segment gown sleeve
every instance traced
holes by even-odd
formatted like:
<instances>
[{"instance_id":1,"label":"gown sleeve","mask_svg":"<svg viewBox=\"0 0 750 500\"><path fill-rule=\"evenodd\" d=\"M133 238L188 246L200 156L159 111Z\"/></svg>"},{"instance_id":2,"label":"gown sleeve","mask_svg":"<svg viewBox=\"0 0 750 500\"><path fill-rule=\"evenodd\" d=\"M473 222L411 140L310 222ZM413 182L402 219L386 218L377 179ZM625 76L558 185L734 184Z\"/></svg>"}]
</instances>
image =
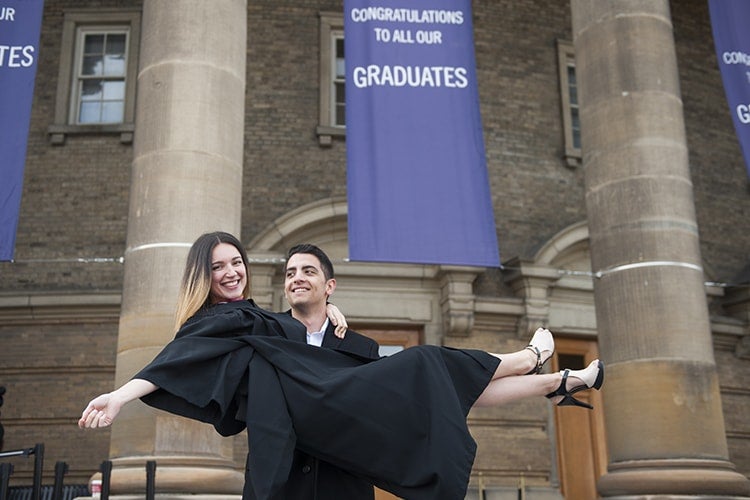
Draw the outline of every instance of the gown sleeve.
<instances>
[{"instance_id":1,"label":"gown sleeve","mask_svg":"<svg viewBox=\"0 0 750 500\"><path fill-rule=\"evenodd\" d=\"M242 339L253 336L285 337L289 334L304 335L305 327L291 316L269 312L257 307L251 300L217 305L200 312L186 322L176 335L149 364L133 377L148 380L160 388L140 399L148 405L183 416L212 424L221 435L227 436L239 433L247 426L244 418L248 367L255 351Z\"/></svg>"}]
</instances>

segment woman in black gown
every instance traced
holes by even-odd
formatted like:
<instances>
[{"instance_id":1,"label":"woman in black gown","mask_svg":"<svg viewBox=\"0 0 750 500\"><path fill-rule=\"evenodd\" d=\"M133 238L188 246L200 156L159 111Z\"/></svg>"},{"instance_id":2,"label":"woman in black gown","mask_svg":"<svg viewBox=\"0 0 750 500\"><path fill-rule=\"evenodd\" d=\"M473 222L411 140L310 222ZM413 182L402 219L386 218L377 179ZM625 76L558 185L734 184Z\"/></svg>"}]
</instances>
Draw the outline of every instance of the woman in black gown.
<instances>
[{"instance_id":1,"label":"woman in black gown","mask_svg":"<svg viewBox=\"0 0 750 500\"><path fill-rule=\"evenodd\" d=\"M116 391L98 396L88 404L79 421L81 429L110 426L124 404L137 398L154 407L209 423L222 435L232 435L248 429L250 477L256 498L270 498L287 478L294 447L362 477L381 488L408 499L464 499L477 446L466 426L466 417L472 406L493 406L528 397L547 396L554 404L587 406L572 397L575 392L603 386L604 366L598 359L583 370L538 374L555 349L550 331L539 328L526 349L508 355L425 345L414 347L373 362L331 349L319 349L287 338L292 331L305 328L288 314L266 312L249 299L250 291L246 252L237 238L222 232L201 235L190 249L178 301L176 337L142 370Z\"/></svg>"}]
</instances>

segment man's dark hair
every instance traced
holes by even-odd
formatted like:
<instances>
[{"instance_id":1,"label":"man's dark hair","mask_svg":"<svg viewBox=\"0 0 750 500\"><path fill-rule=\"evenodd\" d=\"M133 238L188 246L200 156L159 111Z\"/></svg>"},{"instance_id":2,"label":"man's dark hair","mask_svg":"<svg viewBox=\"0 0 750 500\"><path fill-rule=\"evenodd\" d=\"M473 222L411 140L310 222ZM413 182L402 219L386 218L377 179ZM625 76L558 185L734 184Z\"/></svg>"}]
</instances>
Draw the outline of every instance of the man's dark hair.
<instances>
[{"instance_id":1,"label":"man's dark hair","mask_svg":"<svg viewBox=\"0 0 750 500\"><path fill-rule=\"evenodd\" d=\"M320 262L326 281L334 278L334 269L331 261L324 251L312 244L306 243L296 245L289 249L287 256L287 261L294 255L299 253L315 255Z\"/></svg>"}]
</instances>

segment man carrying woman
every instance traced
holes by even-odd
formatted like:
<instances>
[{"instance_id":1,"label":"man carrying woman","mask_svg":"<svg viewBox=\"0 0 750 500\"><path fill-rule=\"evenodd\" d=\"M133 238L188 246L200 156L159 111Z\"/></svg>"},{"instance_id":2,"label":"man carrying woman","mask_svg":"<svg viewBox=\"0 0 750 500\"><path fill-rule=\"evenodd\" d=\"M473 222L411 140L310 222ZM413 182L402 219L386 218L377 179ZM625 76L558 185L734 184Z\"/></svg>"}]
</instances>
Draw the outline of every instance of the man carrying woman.
<instances>
[{"instance_id":1,"label":"man carrying woman","mask_svg":"<svg viewBox=\"0 0 750 500\"><path fill-rule=\"evenodd\" d=\"M110 426L124 404L139 398L151 406L209 423L222 435L233 435L247 428L250 449L245 499L249 488L257 499L271 499L281 491L289 475L295 448L404 498L429 500L465 498L476 447L465 422L472 406L495 406L530 397L547 396L554 404L587 406L573 397L578 391L602 388L605 367L598 359L582 370L543 374L539 371L555 350L551 333L539 328L526 349L506 354L423 345L375 360L333 349L320 349L291 339L307 333L304 325L289 315L262 310L251 301L246 254L240 242L230 234L217 232L201 235L190 250L178 300L176 336L153 361L120 388L91 400L78 423L83 429Z\"/></svg>"}]
</instances>

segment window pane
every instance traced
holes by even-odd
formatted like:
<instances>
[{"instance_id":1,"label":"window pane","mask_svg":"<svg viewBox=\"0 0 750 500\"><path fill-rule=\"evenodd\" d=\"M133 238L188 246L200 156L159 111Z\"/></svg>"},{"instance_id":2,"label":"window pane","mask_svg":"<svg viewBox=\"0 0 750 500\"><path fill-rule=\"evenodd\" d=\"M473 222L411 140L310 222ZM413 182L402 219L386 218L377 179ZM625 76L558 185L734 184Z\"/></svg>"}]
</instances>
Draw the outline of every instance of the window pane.
<instances>
[{"instance_id":1,"label":"window pane","mask_svg":"<svg viewBox=\"0 0 750 500\"><path fill-rule=\"evenodd\" d=\"M345 82L336 82L334 86L335 88L335 95L333 96L335 105L345 105Z\"/></svg>"},{"instance_id":2,"label":"window pane","mask_svg":"<svg viewBox=\"0 0 750 500\"><path fill-rule=\"evenodd\" d=\"M106 41L106 46L105 53L109 55L115 55L124 56L125 52L126 42L126 34L108 34Z\"/></svg>"},{"instance_id":3,"label":"window pane","mask_svg":"<svg viewBox=\"0 0 750 500\"><path fill-rule=\"evenodd\" d=\"M558 362L560 366L568 367L573 370L577 370L582 369L586 367L585 359L583 356L575 354L558 354Z\"/></svg>"},{"instance_id":4,"label":"window pane","mask_svg":"<svg viewBox=\"0 0 750 500\"><path fill-rule=\"evenodd\" d=\"M100 55L89 55L83 57L82 67L81 74L85 76L97 76L102 75L102 71L103 67L102 63L102 59Z\"/></svg>"},{"instance_id":5,"label":"window pane","mask_svg":"<svg viewBox=\"0 0 750 500\"><path fill-rule=\"evenodd\" d=\"M337 106L336 109L336 121L334 125L337 126L344 126L346 125L345 114L345 108L342 106Z\"/></svg>"},{"instance_id":6,"label":"window pane","mask_svg":"<svg viewBox=\"0 0 750 500\"><path fill-rule=\"evenodd\" d=\"M103 53L104 43L104 34L85 34L84 49L84 54L95 54L100 55Z\"/></svg>"},{"instance_id":7,"label":"window pane","mask_svg":"<svg viewBox=\"0 0 750 500\"><path fill-rule=\"evenodd\" d=\"M106 38L106 51L104 61L104 74L110 76L120 76L125 74L125 46L126 38L125 34L108 34Z\"/></svg>"},{"instance_id":8,"label":"window pane","mask_svg":"<svg viewBox=\"0 0 750 500\"><path fill-rule=\"evenodd\" d=\"M107 102L103 103L102 112L101 123L117 123L122 122L123 118L124 103L121 101L117 102Z\"/></svg>"},{"instance_id":9,"label":"window pane","mask_svg":"<svg viewBox=\"0 0 750 500\"><path fill-rule=\"evenodd\" d=\"M345 69L344 46L344 42L343 38L336 38L335 41L335 78L345 78Z\"/></svg>"},{"instance_id":10,"label":"window pane","mask_svg":"<svg viewBox=\"0 0 750 500\"><path fill-rule=\"evenodd\" d=\"M337 79L341 79L345 78L345 61L342 57L342 59L336 59L335 64L336 65L335 70L336 71L335 76Z\"/></svg>"},{"instance_id":11,"label":"window pane","mask_svg":"<svg viewBox=\"0 0 750 500\"><path fill-rule=\"evenodd\" d=\"M581 147L580 120L579 115L578 108L572 108L571 111L572 133L573 145L576 149Z\"/></svg>"},{"instance_id":12,"label":"window pane","mask_svg":"<svg viewBox=\"0 0 750 500\"><path fill-rule=\"evenodd\" d=\"M345 85L342 81L335 84L335 95L333 96L334 100L334 115L335 120L334 125L341 126L345 126Z\"/></svg>"},{"instance_id":13,"label":"window pane","mask_svg":"<svg viewBox=\"0 0 750 500\"><path fill-rule=\"evenodd\" d=\"M379 356L389 356L396 353L404 350L404 347L399 345L379 345Z\"/></svg>"},{"instance_id":14,"label":"window pane","mask_svg":"<svg viewBox=\"0 0 750 500\"><path fill-rule=\"evenodd\" d=\"M102 80L93 79L91 80L86 80L82 81L81 92L81 100L86 101L101 100L102 96L102 90L103 84Z\"/></svg>"},{"instance_id":15,"label":"window pane","mask_svg":"<svg viewBox=\"0 0 750 500\"><path fill-rule=\"evenodd\" d=\"M569 97L571 105L578 105L577 94L577 83L575 69L574 65L568 65L567 70L568 83L569 93Z\"/></svg>"},{"instance_id":16,"label":"window pane","mask_svg":"<svg viewBox=\"0 0 750 500\"><path fill-rule=\"evenodd\" d=\"M568 65L567 70L568 77L568 81L571 86L577 86L577 82L576 78L575 67L574 65Z\"/></svg>"},{"instance_id":17,"label":"window pane","mask_svg":"<svg viewBox=\"0 0 750 500\"><path fill-rule=\"evenodd\" d=\"M335 120L336 120L334 125L339 126L345 126L346 123L345 118L345 106L337 104L335 110Z\"/></svg>"},{"instance_id":18,"label":"window pane","mask_svg":"<svg viewBox=\"0 0 750 500\"><path fill-rule=\"evenodd\" d=\"M82 102L80 108L79 119L79 123L98 123L100 119L100 104L97 100L96 102Z\"/></svg>"},{"instance_id":19,"label":"window pane","mask_svg":"<svg viewBox=\"0 0 750 500\"><path fill-rule=\"evenodd\" d=\"M343 59L344 57L344 39L341 37L337 37L336 40L335 44L336 50L336 56L337 60L339 58Z\"/></svg>"},{"instance_id":20,"label":"window pane","mask_svg":"<svg viewBox=\"0 0 750 500\"><path fill-rule=\"evenodd\" d=\"M123 56L106 55L104 59L104 69L103 74L109 76L122 76L125 74L126 62Z\"/></svg>"},{"instance_id":21,"label":"window pane","mask_svg":"<svg viewBox=\"0 0 750 500\"><path fill-rule=\"evenodd\" d=\"M103 100L124 100L125 92L125 81L104 81L103 84Z\"/></svg>"}]
</instances>

